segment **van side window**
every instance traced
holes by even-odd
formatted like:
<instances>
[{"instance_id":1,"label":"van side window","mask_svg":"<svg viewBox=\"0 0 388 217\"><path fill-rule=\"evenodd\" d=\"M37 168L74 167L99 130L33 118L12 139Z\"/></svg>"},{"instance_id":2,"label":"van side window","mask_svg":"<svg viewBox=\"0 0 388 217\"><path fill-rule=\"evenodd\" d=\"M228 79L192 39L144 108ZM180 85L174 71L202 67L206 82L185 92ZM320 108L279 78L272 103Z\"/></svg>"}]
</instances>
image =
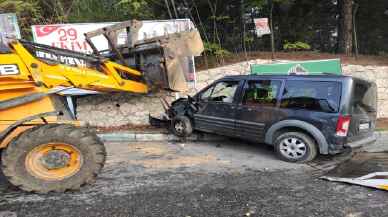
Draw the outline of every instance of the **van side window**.
<instances>
[{"instance_id":1,"label":"van side window","mask_svg":"<svg viewBox=\"0 0 388 217\"><path fill-rule=\"evenodd\" d=\"M246 86L244 95L242 103L243 105L254 106L262 106L275 107L277 102L277 96L281 85L281 81L275 80L252 80L254 81L249 81Z\"/></svg>"},{"instance_id":2,"label":"van side window","mask_svg":"<svg viewBox=\"0 0 388 217\"><path fill-rule=\"evenodd\" d=\"M314 111L328 112L329 113L338 112L339 108L340 98L341 85L339 82L313 81L287 81L285 87L283 94L282 93L281 108L304 109Z\"/></svg>"},{"instance_id":3,"label":"van side window","mask_svg":"<svg viewBox=\"0 0 388 217\"><path fill-rule=\"evenodd\" d=\"M218 102L232 103L237 89L239 85L239 81L222 81L209 88L209 89L202 93L201 98L201 100L205 101Z\"/></svg>"}]
</instances>

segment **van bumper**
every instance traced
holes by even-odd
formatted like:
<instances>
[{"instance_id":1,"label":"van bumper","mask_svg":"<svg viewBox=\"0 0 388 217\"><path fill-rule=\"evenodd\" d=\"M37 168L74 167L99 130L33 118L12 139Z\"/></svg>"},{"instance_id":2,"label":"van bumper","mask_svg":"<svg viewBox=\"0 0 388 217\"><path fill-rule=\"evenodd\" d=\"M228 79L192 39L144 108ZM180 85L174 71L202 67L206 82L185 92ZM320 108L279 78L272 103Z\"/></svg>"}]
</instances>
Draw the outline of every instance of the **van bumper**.
<instances>
[{"instance_id":1,"label":"van bumper","mask_svg":"<svg viewBox=\"0 0 388 217\"><path fill-rule=\"evenodd\" d=\"M363 139L349 143L348 142L345 146L353 148L358 148L375 142L377 139L375 135L376 134L372 134L372 135Z\"/></svg>"}]
</instances>

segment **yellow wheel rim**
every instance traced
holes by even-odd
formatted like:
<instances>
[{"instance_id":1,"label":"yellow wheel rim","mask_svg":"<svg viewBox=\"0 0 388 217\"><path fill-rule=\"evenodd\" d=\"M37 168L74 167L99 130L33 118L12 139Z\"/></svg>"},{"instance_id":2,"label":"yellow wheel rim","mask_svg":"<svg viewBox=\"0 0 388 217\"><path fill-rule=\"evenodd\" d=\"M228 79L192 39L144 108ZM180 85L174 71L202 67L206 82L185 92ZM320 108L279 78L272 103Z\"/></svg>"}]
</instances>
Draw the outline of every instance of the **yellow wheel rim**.
<instances>
[{"instance_id":1,"label":"yellow wheel rim","mask_svg":"<svg viewBox=\"0 0 388 217\"><path fill-rule=\"evenodd\" d=\"M75 147L69 144L61 143L46 143L38 146L28 153L26 157L25 164L27 171L32 175L37 178L49 181L57 181L65 179L74 175L80 170L83 163L83 158L79 150Z\"/></svg>"}]
</instances>

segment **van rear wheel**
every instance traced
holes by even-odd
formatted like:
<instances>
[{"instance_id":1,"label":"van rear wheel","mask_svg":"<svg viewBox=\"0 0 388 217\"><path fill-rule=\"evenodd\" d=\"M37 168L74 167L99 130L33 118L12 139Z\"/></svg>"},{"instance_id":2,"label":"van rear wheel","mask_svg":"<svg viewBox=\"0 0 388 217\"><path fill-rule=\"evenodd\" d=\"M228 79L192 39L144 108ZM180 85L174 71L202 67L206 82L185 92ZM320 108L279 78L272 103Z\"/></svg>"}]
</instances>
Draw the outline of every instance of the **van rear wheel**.
<instances>
[{"instance_id":1,"label":"van rear wheel","mask_svg":"<svg viewBox=\"0 0 388 217\"><path fill-rule=\"evenodd\" d=\"M278 136L274 144L276 152L280 159L289 162L302 163L306 163L312 161L316 157L318 152L316 143L311 137L303 133L297 132L287 132Z\"/></svg>"}]
</instances>

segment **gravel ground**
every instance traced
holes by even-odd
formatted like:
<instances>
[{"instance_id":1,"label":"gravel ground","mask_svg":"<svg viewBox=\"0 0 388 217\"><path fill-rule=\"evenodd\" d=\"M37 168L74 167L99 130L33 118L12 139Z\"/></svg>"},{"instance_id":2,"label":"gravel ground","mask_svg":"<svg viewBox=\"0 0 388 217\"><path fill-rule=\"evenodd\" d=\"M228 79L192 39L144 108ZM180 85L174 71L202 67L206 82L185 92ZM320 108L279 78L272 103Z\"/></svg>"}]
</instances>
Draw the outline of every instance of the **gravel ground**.
<instances>
[{"instance_id":1,"label":"gravel ground","mask_svg":"<svg viewBox=\"0 0 388 217\"><path fill-rule=\"evenodd\" d=\"M60 217L109 216L115 217L128 216L175 216L179 217L196 216L294 216L298 217L309 216L343 216L347 217L388 216L388 211L385 207L388 196L386 192L362 187L325 181L317 178L345 157L321 158L312 164L308 165L290 164L277 160L271 148L238 141L220 143L215 142L209 143L106 143L109 156L103 172L94 185L86 186L79 191L60 194L39 195L23 193L10 185L0 175L0 217L31 216L41 217L48 216Z\"/></svg>"}]
</instances>

